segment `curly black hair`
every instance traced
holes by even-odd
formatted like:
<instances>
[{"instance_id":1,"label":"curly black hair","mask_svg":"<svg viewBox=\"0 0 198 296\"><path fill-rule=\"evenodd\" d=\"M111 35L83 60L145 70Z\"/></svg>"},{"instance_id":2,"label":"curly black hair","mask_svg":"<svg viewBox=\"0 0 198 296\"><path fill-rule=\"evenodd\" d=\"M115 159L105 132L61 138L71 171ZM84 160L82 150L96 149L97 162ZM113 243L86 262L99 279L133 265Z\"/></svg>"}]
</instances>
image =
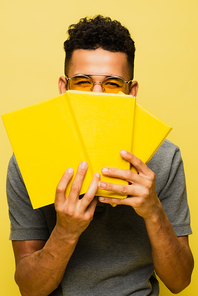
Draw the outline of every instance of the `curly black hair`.
<instances>
[{"instance_id":1,"label":"curly black hair","mask_svg":"<svg viewBox=\"0 0 198 296\"><path fill-rule=\"evenodd\" d=\"M73 24L69 26L68 33L68 39L64 43L64 49L66 54L65 61L65 75L68 70L69 63L71 59L73 51L77 49L83 49L94 50L100 48L113 52L121 52L126 53L129 65L131 69L131 79L133 78L135 49L134 42L131 37L129 31L116 20L112 21L110 17L105 17L98 15L93 18L82 18L77 24Z\"/></svg>"}]
</instances>

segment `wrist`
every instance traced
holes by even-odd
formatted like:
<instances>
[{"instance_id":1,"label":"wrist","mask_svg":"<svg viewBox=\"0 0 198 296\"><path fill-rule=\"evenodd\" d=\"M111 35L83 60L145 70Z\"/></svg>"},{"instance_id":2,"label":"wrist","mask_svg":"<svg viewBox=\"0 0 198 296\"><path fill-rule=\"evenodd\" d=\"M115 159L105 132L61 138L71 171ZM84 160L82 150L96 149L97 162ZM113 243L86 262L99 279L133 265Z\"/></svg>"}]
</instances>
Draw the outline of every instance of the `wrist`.
<instances>
[{"instance_id":1,"label":"wrist","mask_svg":"<svg viewBox=\"0 0 198 296\"><path fill-rule=\"evenodd\" d=\"M149 224L147 223L152 224L150 223L160 225L162 220L166 217L166 215L160 201L159 202L159 198L157 202L158 203L156 203L151 212L148 216L144 218L145 223L147 224Z\"/></svg>"},{"instance_id":2,"label":"wrist","mask_svg":"<svg viewBox=\"0 0 198 296\"><path fill-rule=\"evenodd\" d=\"M74 245L76 245L79 239L79 234L75 233L71 233L63 226L58 223L57 222L54 228L53 232L56 238L56 240L69 244Z\"/></svg>"}]
</instances>

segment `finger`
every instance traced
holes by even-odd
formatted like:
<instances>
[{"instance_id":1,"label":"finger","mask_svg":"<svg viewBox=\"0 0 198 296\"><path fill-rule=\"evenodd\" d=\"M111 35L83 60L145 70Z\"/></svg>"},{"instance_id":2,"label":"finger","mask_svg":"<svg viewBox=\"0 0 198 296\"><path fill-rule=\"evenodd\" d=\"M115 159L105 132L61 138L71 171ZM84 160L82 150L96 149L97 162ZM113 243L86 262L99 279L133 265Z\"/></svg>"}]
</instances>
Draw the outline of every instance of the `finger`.
<instances>
[{"instance_id":1,"label":"finger","mask_svg":"<svg viewBox=\"0 0 198 296\"><path fill-rule=\"evenodd\" d=\"M127 151L123 150L121 150L120 153L123 158L132 164L132 166L136 169L138 173L142 173L146 175L151 172L150 171L150 170L147 165L143 162L137 157L133 154Z\"/></svg>"},{"instance_id":2,"label":"finger","mask_svg":"<svg viewBox=\"0 0 198 296\"><path fill-rule=\"evenodd\" d=\"M99 197L99 201L103 203L106 203L116 205L127 205L131 206L135 209L136 208L139 201L139 197L129 197L121 199L117 198L113 198L105 197L101 196L103 197Z\"/></svg>"},{"instance_id":3,"label":"finger","mask_svg":"<svg viewBox=\"0 0 198 296\"><path fill-rule=\"evenodd\" d=\"M99 184L99 188L103 190L111 191L117 193L121 195L129 195L133 194L131 192L131 187L133 186L129 185L121 185L100 181Z\"/></svg>"},{"instance_id":4,"label":"finger","mask_svg":"<svg viewBox=\"0 0 198 296\"><path fill-rule=\"evenodd\" d=\"M101 196L100 195L99 200L100 202L105 203L111 204L115 205L124 204L124 200L127 198L121 199L117 198L113 198Z\"/></svg>"},{"instance_id":5,"label":"finger","mask_svg":"<svg viewBox=\"0 0 198 296\"><path fill-rule=\"evenodd\" d=\"M119 169L117 168L106 167L102 169L102 173L103 175L115 178L117 178L125 180L130 183L135 182L140 182L140 178L141 178L138 174L130 170Z\"/></svg>"},{"instance_id":6,"label":"finger","mask_svg":"<svg viewBox=\"0 0 198 296\"><path fill-rule=\"evenodd\" d=\"M134 196L145 196L145 198L148 194L148 190L147 188L143 186L138 184L132 185L122 185L105 182L101 181L103 182L99 182L99 188L103 190L110 191L114 192L121 195Z\"/></svg>"},{"instance_id":7,"label":"finger","mask_svg":"<svg viewBox=\"0 0 198 296\"><path fill-rule=\"evenodd\" d=\"M84 208L84 209L88 209L87 208L91 203L94 199L95 196L98 189L98 184L101 178L100 174L99 173L95 173L93 178L91 182L87 191L81 201Z\"/></svg>"},{"instance_id":8,"label":"finger","mask_svg":"<svg viewBox=\"0 0 198 296\"><path fill-rule=\"evenodd\" d=\"M87 171L88 166L87 162L83 161L79 164L76 175L73 182L71 186L70 192L68 198L68 199L70 202L74 202L79 199L80 192L83 182L84 179Z\"/></svg>"},{"instance_id":9,"label":"finger","mask_svg":"<svg viewBox=\"0 0 198 296\"><path fill-rule=\"evenodd\" d=\"M97 203L97 197L95 196L93 197L95 198L91 201L86 210L85 217L86 218L89 220L93 217Z\"/></svg>"},{"instance_id":10,"label":"finger","mask_svg":"<svg viewBox=\"0 0 198 296\"><path fill-rule=\"evenodd\" d=\"M56 205L61 204L65 201L65 195L66 189L69 183L72 178L74 172L72 168L68 168L63 175L60 181L57 186L56 190L55 203Z\"/></svg>"}]
</instances>

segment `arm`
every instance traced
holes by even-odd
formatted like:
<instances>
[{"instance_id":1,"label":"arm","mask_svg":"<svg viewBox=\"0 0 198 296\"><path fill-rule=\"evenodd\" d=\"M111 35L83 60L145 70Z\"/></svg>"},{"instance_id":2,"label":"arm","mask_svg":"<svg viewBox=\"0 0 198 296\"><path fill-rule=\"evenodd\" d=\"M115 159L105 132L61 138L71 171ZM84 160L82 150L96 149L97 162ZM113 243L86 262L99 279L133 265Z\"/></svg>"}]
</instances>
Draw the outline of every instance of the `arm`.
<instances>
[{"instance_id":1,"label":"arm","mask_svg":"<svg viewBox=\"0 0 198 296\"><path fill-rule=\"evenodd\" d=\"M16 262L16 269L15 278L22 295L35 296L43 296L48 295L57 288L61 281L70 258L74 251L79 238L82 232L87 228L93 217L97 201L95 196L100 178L98 173L95 174L87 192L82 199L79 199L79 194L87 168L87 165L84 161L79 167L75 178L72 184L71 190L68 197L65 197L66 188L73 175L73 170L67 170L64 174L57 187L55 202L55 207L57 214L57 220L56 225L47 242L41 240L31 241L13 241L13 246Z\"/></svg>"},{"instance_id":2,"label":"arm","mask_svg":"<svg viewBox=\"0 0 198 296\"><path fill-rule=\"evenodd\" d=\"M186 287L190 283L191 275L193 268L193 258L188 243L187 237L177 237L170 222L169 221L157 196L155 185L155 174L139 159L129 152L123 151L121 154L123 158L131 163L137 170L138 174L135 173L129 170L123 170L112 168L107 168L101 172L108 176L124 179L128 181L130 185L115 185L110 183L100 182L99 185L101 189L112 191L129 196L125 199L116 199L101 197L99 200L106 203L121 204L132 206L138 215L142 216L144 220L151 245L152 252L153 264L157 274L169 289L174 293L178 293Z\"/></svg>"}]
</instances>

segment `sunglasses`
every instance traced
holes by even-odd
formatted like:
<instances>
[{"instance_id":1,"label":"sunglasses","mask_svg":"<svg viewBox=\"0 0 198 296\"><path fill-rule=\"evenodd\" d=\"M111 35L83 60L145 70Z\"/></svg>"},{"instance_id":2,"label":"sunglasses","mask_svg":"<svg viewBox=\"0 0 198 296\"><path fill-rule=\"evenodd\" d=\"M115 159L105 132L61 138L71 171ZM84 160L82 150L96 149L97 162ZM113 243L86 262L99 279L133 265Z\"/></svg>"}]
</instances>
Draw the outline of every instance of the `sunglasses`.
<instances>
[{"instance_id":1,"label":"sunglasses","mask_svg":"<svg viewBox=\"0 0 198 296\"><path fill-rule=\"evenodd\" d=\"M117 93L120 91L125 93L129 93L130 85L132 82L132 80L126 81L121 77L117 76L107 76L102 82L98 81L93 81L91 77L92 76L106 76L103 74L87 75L81 74L77 74L70 78L69 79L66 75L65 77L67 81L67 89L73 90L86 91L92 91L95 84L100 84L102 88L102 91L106 93Z\"/></svg>"}]
</instances>

